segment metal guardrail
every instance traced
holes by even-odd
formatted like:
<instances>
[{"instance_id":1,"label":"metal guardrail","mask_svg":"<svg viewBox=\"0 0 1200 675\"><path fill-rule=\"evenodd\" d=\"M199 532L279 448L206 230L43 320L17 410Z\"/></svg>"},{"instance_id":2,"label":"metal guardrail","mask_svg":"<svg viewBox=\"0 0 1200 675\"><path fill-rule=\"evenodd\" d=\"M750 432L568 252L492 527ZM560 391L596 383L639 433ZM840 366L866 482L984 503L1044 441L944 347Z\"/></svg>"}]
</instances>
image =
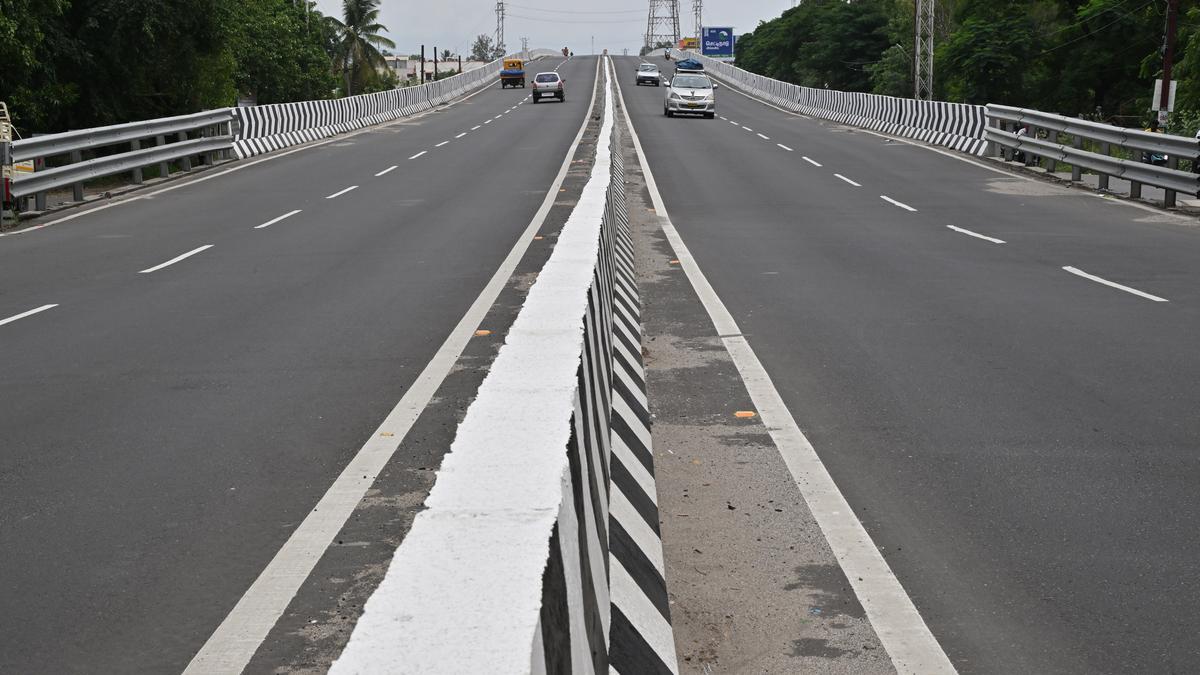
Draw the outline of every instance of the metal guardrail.
<instances>
[{"instance_id":1,"label":"metal guardrail","mask_svg":"<svg viewBox=\"0 0 1200 675\"><path fill-rule=\"evenodd\" d=\"M143 183L143 168L158 165L160 176L168 176L172 162L179 162L182 171L191 171L194 159L212 164L220 157L228 157L233 145L233 109L225 108L206 112L35 137L13 142L13 159L17 162L33 161L41 166L47 159L67 157L67 164L50 168L39 166L31 173L19 173L12 182L12 196L27 202L30 196L34 197L36 211L46 210L46 191L72 185L74 201L83 201L83 181L130 172L134 184ZM127 144L128 150L85 159L83 154Z\"/></svg>"},{"instance_id":2,"label":"metal guardrail","mask_svg":"<svg viewBox=\"0 0 1200 675\"><path fill-rule=\"evenodd\" d=\"M985 134L991 156L1002 156L1009 161L1023 154L1026 165L1033 166L1044 160L1049 164L1046 169L1052 172L1059 162L1072 166L1072 181L1081 181L1083 169L1098 173L1100 189L1108 189L1110 176L1130 181L1130 197L1140 198L1143 184L1158 187L1165 191L1164 206L1175 207L1178 192L1200 198L1200 140L1119 127L1032 110L990 104L986 108L988 124ZM1165 167L1142 160L1153 156L1164 157ZM1180 159L1191 161L1192 172L1178 170ZM1113 156L1114 150L1131 158ZM1090 145L1099 151L1088 149L1085 145ZM1038 138L1043 131L1047 138ZM1017 133L1025 127L1027 133Z\"/></svg>"}]
</instances>

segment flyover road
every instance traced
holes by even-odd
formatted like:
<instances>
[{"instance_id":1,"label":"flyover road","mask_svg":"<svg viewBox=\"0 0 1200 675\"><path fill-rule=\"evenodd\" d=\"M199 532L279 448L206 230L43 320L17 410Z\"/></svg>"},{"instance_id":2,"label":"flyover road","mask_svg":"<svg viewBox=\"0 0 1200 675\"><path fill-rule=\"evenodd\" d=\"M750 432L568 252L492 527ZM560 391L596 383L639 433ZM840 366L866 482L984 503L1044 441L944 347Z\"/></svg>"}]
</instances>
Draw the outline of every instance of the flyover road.
<instances>
[{"instance_id":1,"label":"flyover road","mask_svg":"<svg viewBox=\"0 0 1200 675\"><path fill-rule=\"evenodd\" d=\"M573 93L564 104L522 105L529 91L492 89L433 114L344 137L222 174L215 169L196 182L0 240L0 615L0 673L181 672L399 399L471 306L534 218L584 120L597 59L579 58L560 66ZM556 58L531 65L548 71L562 62Z\"/></svg>"},{"instance_id":2,"label":"flyover road","mask_svg":"<svg viewBox=\"0 0 1200 675\"><path fill-rule=\"evenodd\" d=\"M1200 670L1200 527L1200 350L1195 349L1200 327L1200 231L1171 217L995 171L924 148L784 113L721 88L718 120L664 118L661 89L634 87L635 58L618 59L619 82L672 222L771 376L780 394L953 663L963 673L1168 673Z\"/></svg>"}]
</instances>

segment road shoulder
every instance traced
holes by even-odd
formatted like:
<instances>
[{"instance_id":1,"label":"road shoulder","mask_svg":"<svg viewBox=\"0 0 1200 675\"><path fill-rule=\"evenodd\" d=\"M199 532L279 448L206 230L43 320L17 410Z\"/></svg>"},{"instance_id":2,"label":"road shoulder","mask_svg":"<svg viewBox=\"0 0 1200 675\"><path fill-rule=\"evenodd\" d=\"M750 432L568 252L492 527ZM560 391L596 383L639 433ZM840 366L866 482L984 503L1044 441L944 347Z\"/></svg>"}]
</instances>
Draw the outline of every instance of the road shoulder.
<instances>
[{"instance_id":1,"label":"road shoulder","mask_svg":"<svg viewBox=\"0 0 1200 675\"><path fill-rule=\"evenodd\" d=\"M765 428L758 419L737 417L738 411L753 411L750 397L733 362L671 250L652 205L631 141L624 148L638 283L643 299L643 353L646 364L667 577L681 673L744 672L894 673L890 660Z\"/></svg>"}]
</instances>

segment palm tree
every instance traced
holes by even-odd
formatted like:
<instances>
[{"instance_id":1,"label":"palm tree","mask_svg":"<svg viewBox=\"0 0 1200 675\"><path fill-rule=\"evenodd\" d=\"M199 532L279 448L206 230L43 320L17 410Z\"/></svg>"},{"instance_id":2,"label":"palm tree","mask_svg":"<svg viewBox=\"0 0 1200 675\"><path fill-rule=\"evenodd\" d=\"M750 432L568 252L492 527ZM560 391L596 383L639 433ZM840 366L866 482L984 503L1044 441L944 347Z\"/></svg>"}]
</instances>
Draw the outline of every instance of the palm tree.
<instances>
[{"instance_id":1,"label":"palm tree","mask_svg":"<svg viewBox=\"0 0 1200 675\"><path fill-rule=\"evenodd\" d=\"M396 48L394 41L378 34L389 29L378 22L380 0L343 0L344 21L329 18L336 32L338 47L335 65L340 70L345 81L347 96L352 95L354 82L362 83L378 69L386 68L386 62L380 48Z\"/></svg>"}]
</instances>

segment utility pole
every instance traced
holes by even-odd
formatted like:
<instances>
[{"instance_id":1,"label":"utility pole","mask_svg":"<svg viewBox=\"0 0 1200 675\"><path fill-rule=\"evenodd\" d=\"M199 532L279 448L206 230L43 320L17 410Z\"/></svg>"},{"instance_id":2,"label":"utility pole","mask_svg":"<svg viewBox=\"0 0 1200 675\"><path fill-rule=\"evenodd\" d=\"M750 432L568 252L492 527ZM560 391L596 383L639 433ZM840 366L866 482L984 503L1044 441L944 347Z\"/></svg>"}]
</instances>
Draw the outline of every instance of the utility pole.
<instances>
[{"instance_id":1,"label":"utility pole","mask_svg":"<svg viewBox=\"0 0 1200 675\"><path fill-rule=\"evenodd\" d=\"M439 54L438 49L435 45L433 48L433 53L434 57L433 62L433 79L435 82L438 78L438 72Z\"/></svg>"},{"instance_id":2,"label":"utility pole","mask_svg":"<svg viewBox=\"0 0 1200 675\"><path fill-rule=\"evenodd\" d=\"M496 9L497 22L495 38L495 44L496 50L501 56L506 55L505 34L505 7L504 0L497 0Z\"/></svg>"},{"instance_id":3,"label":"utility pole","mask_svg":"<svg viewBox=\"0 0 1200 675\"><path fill-rule=\"evenodd\" d=\"M1162 81L1157 122L1157 126L1166 129L1169 119L1169 113L1170 95L1177 28L1177 23L1179 0L1168 0L1163 52Z\"/></svg>"},{"instance_id":4,"label":"utility pole","mask_svg":"<svg viewBox=\"0 0 1200 675\"><path fill-rule=\"evenodd\" d=\"M703 21L702 17L703 9L703 0L693 0L692 6L694 19L695 36L698 41L702 39L702 27Z\"/></svg>"},{"instance_id":5,"label":"utility pole","mask_svg":"<svg viewBox=\"0 0 1200 675\"><path fill-rule=\"evenodd\" d=\"M521 37L522 47L522 55L525 61L529 59L528 44L529 37Z\"/></svg>"},{"instance_id":6,"label":"utility pole","mask_svg":"<svg viewBox=\"0 0 1200 675\"><path fill-rule=\"evenodd\" d=\"M420 69L418 76L418 83L422 85L425 81L425 72L426 58L425 45L421 45Z\"/></svg>"},{"instance_id":7,"label":"utility pole","mask_svg":"<svg viewBox=\"0 0 1200 675\"><path fill-rule=\"evenodd\" d=\"M916 47L914 57L914 98L918 100L931 100L934 80L934 21L936 10L936 0L917 0L914 4L915 14L915 39Z\"/></svg>"}]
</instances>

